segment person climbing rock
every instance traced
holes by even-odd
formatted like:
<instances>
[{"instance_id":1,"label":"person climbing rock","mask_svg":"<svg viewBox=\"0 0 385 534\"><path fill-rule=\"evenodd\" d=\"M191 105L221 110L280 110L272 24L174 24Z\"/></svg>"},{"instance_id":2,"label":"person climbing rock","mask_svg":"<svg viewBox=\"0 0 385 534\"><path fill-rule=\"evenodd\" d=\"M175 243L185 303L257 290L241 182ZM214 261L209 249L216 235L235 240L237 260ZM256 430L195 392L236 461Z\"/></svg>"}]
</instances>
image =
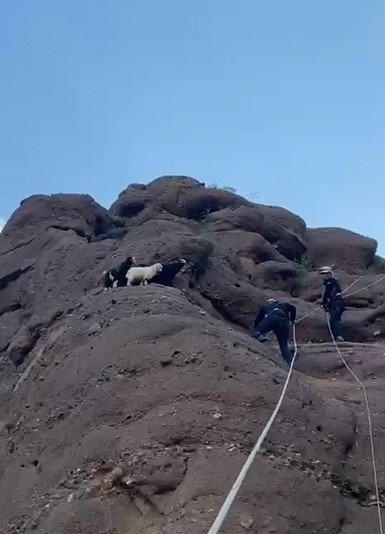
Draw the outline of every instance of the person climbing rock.
<instances>
[{"instance_id":1,"label":"person climbing rock","mask_svg":"<svg viewBox=\"0 0 385 534\"><path fill-rule=\"evenodd\" d=\"M342 342L345 340L342 336L342 322L341 324L342 315L345 310L345 305L342 296L342 290L340 284L337 279L333 277L332 267L324 266L319 269L319 273L323 279L323 283L325 287L322 302L322 306L329 315L330 325L333 335L336 341Z\"/></svg>"},{"instance_id":2,"label":"person climbing rock","mask_svg":"<svg viewBox=\"0 0 385 534\"><path fill-rule=\"evenodd\" d=\"M288 346L289 334L289 325L294 322L296 317L296 307L287 303L281 303L274 299L269 299L265 305L261 309L254 322L254 332L252 336L253 337L262 343L267 341L265 334L271 331L273 331L276 336L280 349L283 360L290 366L293 358L293 355Z\"/></svg>"}]
</instances>

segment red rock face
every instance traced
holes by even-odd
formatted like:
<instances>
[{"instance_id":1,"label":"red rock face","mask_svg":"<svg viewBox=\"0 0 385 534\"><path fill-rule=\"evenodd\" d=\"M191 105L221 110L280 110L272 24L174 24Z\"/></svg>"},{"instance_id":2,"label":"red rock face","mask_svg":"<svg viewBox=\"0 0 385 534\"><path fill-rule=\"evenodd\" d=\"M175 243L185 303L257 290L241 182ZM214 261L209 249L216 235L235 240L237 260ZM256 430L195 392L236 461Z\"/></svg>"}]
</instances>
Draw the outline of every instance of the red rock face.
<instances>
[{"instance_id":1,"label":"red rock face","mask_svg":"<svg viewBox=\"0 0 385 534\"><path fill-rule=\"evenodd\" d=\"M347 230L339 228L320 228L316 229L309 229L306 234L306 242L309 256L317 267L326 264L333 264L337 269L352 273L356 272L361 269L365 269L373 263L377 248L377 243L374 239L368 238Z\"/></svg>"},{"instance_id":2,"label":"red rock face","mask_svg":"<svg viewBox=\"0 0 385 534\"><path fill-rule=\"evenodd\" d=\"M9 221L0 237L0 533L106 534L206 534L247 455L274 408L285 379L275 341L262 346L250 337L252 323L263 302L270 296L296 303L299 316L312 312L298 327L300 355L286 400L266 442L236 500L222 533L237 534L243 531L284 534L291 532L359 534L377 531L376 509L371 505L374 488L367 442L367 429L361 393L339 361L330 340L323 312L317 310L323 286L314 268L321 263L335 263L342 286L347 288L369 264L378 269L375 241L340 229L308 230L303 219L281 208L257 205L227 191L205 188L203 183L188 177L163 177L147 185L136 184L127 188L108 211L85 195L36 196L25 200ZM372 408L377 451L383 450L384 430L383 402L385 314L385 283L380 283L347 298L344 337L351 342L341 346L345 357L367 385ZM133 254L139 264L185 258L188 266L176 277L173 288L155 286L112 289L106 292L97 286L103 271L122 261ZM373 271L354 286L355 291L380 279ZM382 458L379 454L380 486L384 487Z\"/></svg>"}]
</instances>

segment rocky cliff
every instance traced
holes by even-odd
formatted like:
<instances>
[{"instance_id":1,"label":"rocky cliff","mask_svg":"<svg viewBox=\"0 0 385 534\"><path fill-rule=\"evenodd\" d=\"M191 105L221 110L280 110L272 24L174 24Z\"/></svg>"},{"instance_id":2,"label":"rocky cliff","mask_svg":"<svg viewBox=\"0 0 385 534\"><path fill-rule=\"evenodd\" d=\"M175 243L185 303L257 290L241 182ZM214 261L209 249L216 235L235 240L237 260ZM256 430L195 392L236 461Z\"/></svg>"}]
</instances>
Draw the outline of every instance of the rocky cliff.
<instances>
[{"instance_id":1,"label":"rocky cliff","mask_svg":"<svg viewBox=\"0 0 385 534\"><path fill-rule=\"evenodd\" d=\"M304 220L284 209L255 204L227 191L210 188L190 177L161 177L148 185L133 184L123 191L108 211L87 195L37 195L23 201L0 234L0 440L0 532L51 534L202 534L206 533L245 459L274 408L285 378L274 342L262 346L249 337L252 322L265 298L272 296L297 304L299 316L311 313L298 327L300 354L288 393L276 422L223 527L223 533L324 533L355 534L378 531L367 426L362 394L337 357L330 340L323 313L317 310L322 288L315 268L324 263L332 263L344 287L356 281L346 311L343 354L367 387L372 409L381 496L385 490L383 450L385 421L383 394L385 370L385 281L361 291L366 286L380 280L384 262L376 256L376 241L338 228L308 229ZM156 286L111 289L105 293L98 285L102 271L122 261L129 253L144 263L183 257L188 261L186 272L177 276L173 289Z\"/></svg>"}]
</instances>

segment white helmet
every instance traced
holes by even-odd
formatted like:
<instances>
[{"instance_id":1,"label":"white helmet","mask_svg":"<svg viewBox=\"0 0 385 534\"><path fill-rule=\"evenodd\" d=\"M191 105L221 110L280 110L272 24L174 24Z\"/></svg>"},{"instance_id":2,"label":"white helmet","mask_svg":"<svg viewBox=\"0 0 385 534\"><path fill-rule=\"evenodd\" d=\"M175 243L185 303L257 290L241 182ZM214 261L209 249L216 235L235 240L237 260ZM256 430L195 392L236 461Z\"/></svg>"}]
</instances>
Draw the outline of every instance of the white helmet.
<instances>
[{"instance_id":1,"label":"white helmet","mask_svg":"<svg viewBox=\"0 0 385 534\"><path fill-rule=\"evenodd\" d=\"M320 275L332 274L332 268L329 266L322 266L318 271Z\"/></svg>"}]
</instances>

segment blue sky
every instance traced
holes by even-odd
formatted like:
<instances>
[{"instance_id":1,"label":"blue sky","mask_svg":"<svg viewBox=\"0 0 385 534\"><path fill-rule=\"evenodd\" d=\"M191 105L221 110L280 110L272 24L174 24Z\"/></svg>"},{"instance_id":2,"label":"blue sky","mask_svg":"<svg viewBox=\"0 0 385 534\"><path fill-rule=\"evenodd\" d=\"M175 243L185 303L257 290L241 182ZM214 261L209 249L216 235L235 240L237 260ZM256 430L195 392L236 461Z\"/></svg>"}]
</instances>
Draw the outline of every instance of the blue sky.
<instances>
[{"instance_id":1,"label":"blue sky","mask_svg":"<svg viewBox=\"0 0 385 534\"><path fill-rule=\"evenodd\" d=\"M107 207L129 182L148 181L162 174L187 174L209 183L235 187L242 194L257 193L259 202L284 206L304 217L309 226L343 226L379 239L381 252L385 255L385 229L382 212L385 194L385 3L381 0L74 0L2 0L0 24L0 177L2 186L0 217L7 218L22 198L35 193L68 192L88 192Z\"/></svg>"}]
</instances>

